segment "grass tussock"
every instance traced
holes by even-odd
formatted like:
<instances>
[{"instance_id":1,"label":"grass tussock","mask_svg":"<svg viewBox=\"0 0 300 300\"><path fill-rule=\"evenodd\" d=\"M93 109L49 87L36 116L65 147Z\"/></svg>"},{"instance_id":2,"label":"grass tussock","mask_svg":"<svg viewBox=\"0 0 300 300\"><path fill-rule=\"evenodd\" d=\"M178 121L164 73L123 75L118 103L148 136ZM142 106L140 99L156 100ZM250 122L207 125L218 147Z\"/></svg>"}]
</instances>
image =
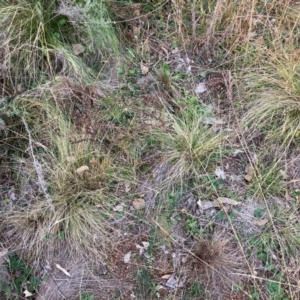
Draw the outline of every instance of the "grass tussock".
<instances>
[{"instance_id":1,"label":"grass tussock","mask_svg":"<svg viewBox=\"0 0 300 300\"><path fill-rule=\"evenodd\" d=\"M195 106L189 104L186 109L183 110L178 117L170 115L170 129L162 133L158 137L162 144L162 150L164 157L164 161L170 165L169 174L169 180L176 182L181 182L188 177L195 178L204 174L212 162L217 162L221 155L220 149L226 135L221 131L217 133L216 129L205 123L210 113L209 110L204 107L199 110L198 104L194 102Z\"/></svg>"},{"instance_id":2,"label":"grass tussock","mask_svg":"<svg viewBox=\"0 0 300 300\"><path fill-rule=\"evenodd\" d=\"M75 3L62 1L58 5L55 1L50 4L46 1L27 1L23 0L15 1L9 4L3 0L0 4L0 12L1 22L0 26L2 43L1 50L1 72L3 81L4 95L13 95L18 94L30 88L34 88L46 82L57 74L70 76L81 82L90 82L95 75L90 67L88 62L101 64L102 52L109 46L113 54L118 55L118 45L115 33L108 21L104 21L108 14L102 0L97 4L86 2L83 7ZM101 40L95 35L95 31L103 31ZM76 47L82 49L78 53ZM85 39L82 38L84 32Z\"/></svg>"},{"instance_id":3,"label":"grass tussock","mask_svg":"<svg viewBox=\"0 0 300 300\"><path fill-rule=\"evenodd\" d=\"M191 283L196 282L205 282L205 286L207 286L210 294L216 299L220 299L226 295L233 285L238 284L240 279L240 274L245 273L246 269L245 260L237 245L233 243L226 237L222 236L222 232L218 234L215 234L212 240L204 239L195 242L186 259L181 271L186 280Z\"/></svg>"},{"instance_id":4,"label":"grass tussock","mask_svg":"<svg viewBox=\"0 0 300 300\"><path fill-rule=\"evenodd\" d=\"M251 94L252 99L249 110L245 116L245 121L251 129L258 127L265 135L273 140L281 142L285 145L290 145L293 140L297 139L299 132L299 124L298 120L299 110L299 92L300 87L298 78L299 66L298 51L294 50L290 52L285 49L279 49L275 52L266 52L265 56L265 64L260 68L258 72L247 74L245 80L246 88Z\"/></svg>"},{"instance_id":5,"label":"grass tussock","mask_svg":"<svg viewBox=\"0 0 300 300\"><path fill-rule=\"evenodd\" d=\"M53 99L47 99L52 93L42 91L40 99L35 91L35 98L31 95L19 97L19 102L16 98L14 109L21 110L22 120L26 129L23 134L27 137L29 152L28 160L32 161L33 167L31 177L36 179L36 189L32 198L26 203L19 203L24 208L10 213L5 223L6 228L12 228L10 234L14 235L19 248L25 247L31 255L40 255L43 251L43 245L54 242L62 233L64 239L70 242L80 254L82 247L100 257L105 257L104 249L111 246L112 239L111 234L112 230L109 224L112 212L111 207L114 202L114 196L110 194L110 189L117 184L118 179L117 170L109 153L94 145L90 140L81 133L76 136L77 128L71 123L71 116L64 115Z\"/></svg>"}]
</instances>

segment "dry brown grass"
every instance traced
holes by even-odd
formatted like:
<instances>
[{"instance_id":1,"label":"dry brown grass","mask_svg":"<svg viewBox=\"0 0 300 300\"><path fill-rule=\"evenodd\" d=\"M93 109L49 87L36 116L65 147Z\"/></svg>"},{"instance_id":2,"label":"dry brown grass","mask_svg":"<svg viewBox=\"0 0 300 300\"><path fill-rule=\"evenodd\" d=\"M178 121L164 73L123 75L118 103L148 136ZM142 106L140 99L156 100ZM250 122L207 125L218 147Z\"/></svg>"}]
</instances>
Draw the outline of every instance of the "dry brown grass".
<instances>
[{"instance_id":1,"label":"dry brown grass","mask_svg":"<svg viewBox=\"0 0 300 300\"><path fill-rule=\"evenodd\" d=\"M215 233L211 239L202 239L195 241L193 245L189 251L180 271L185 280L191 284L194 282L200 282L205 285L208 293L212 295L214 299L223 299L227 293L231 290L234 285L238 285L241 281L241 274L246 274L247 268L244 257L240 250L238 245L232 242L223 232Z\"/></svg>"},{"instance_id":2,"label":"dry brown grass","mask_svg":"<svg viewBox=\"0 0 300 300\"><path fill-rule=\"evenodd\" d=\"M13 209L7 212L1 228L8 236L13 237L10 247L20 250L28 257L43 256L43 252L60 238L65 239L77 255L88 255L93 253L101 262L106 258L107 250L112 246L113 229L110 224L110 220L115 196L110 194L110 187L115 186L119 180L114 163L109 153L97 146L92 138L81 128L74 126L71 121L71 116L78 99L78 89L74 90L70 89L56 93L56 89L50 86L16 99L15 104L22 112L24 121L27 129L24 133L29 144L29 156L28 163L33 162L29 179L24 176L29 172L21 173L19 179L20 191L26 192L26 187L28 179L34 186L30 197L21 197L14 205ZM77 171L83 166L87 169L82 172ZM61 110L60 103L64 105L64 115ZM64 95L65 101L58 97Z\"/></svg>"}]
</instances>

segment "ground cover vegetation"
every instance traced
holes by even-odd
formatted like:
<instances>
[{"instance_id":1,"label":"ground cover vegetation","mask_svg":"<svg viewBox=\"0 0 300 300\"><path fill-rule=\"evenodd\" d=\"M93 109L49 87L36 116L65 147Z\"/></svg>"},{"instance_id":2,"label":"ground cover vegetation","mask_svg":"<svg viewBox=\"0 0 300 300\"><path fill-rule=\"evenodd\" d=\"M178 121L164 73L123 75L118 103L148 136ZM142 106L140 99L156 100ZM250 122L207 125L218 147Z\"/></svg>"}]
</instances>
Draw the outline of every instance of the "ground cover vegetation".
<instances>
[{"instance_id":1,"label":"ground cover vegetation","mask_svg":"<svg viewBox=\"0 0 300 300\"><path fill-rule=\"evenodd\" d=\"M290 0L175 0L111 1L69 0L45 1L24 0L0 1L0 299L95 299L240 299L299 299L300 226L299 221L300 174L300 82L299 33L300 3Z\"/></svg>"}]
</instances>

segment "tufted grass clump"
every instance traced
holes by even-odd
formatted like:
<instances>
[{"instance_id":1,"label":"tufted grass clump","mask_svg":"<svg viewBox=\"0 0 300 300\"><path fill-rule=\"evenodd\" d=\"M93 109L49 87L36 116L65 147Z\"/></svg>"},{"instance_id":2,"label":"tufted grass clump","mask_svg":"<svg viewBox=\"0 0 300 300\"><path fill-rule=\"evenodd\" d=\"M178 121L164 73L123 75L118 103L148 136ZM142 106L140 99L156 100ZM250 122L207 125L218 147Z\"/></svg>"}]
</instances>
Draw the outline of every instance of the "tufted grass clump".
<instances>
[{"instance_id":1,"label":"tufted grass clump","mask_svg":"<svg viewBox=\"0 0 300 300\"><path fill-rule=\"evenodd\" d=\"M190 178L196 179L200 176L205 175L209 167L220 159L221 154L220 150L225 137L224 132L206 123L212 114L210 110L203 105L191 101L177 116L170 114L169 119L171 128L157 135L162 144L162 150L164 154L164 161L168 163L169 167L168 176L169 180L175 182L181 182L185 179Z\"/></svg>"},{"instance_id":2,"label":"tufted grass clump","mask_svg":"<svg viewBox=\"0 0 300 300\"><path fill-rule=\"evenodd\" d=\"M118 48L117 38L108 18L103 1L100 1L97 7L92 3L83 1L81 6L72 1L67 4L63 1L41 1L25 0L9 1L1 0L0 5L0 19L1 45L0 49L1 57L1 77L4 81L3 87L4 95L17 95L25 90L35 88L57 75L66 75L72 77L81 82L90 82L95 75L88 65L88 60L82 60L84 56L93 57L93 61L101 65L101 60L109 53L117 56ZM101 33L101 39L96 37L95 31ZM81 51L77 52L74 47L80 47Z\"/></svg>"},{"instance_id":3,"label":"tufted grass clump","mask_svg":"<svg viewBox=\"0 0 300 300\"><path fill-rule=\"evenodd\" d=\"M13 203L14 209L6 212L2 224L2 228L4 235L9 232L10 236L14 236L14 242L11 246L17 249L26 249L24 255L31 258L37 256L43 257L51 247L63 240L80 256L94 255L102 262L108 254L108 250L112 245L114 228L109 224L115 217L112 209L117 200L114 189L122 179L122 165L117 167L113 157L108 149L104 149L99 138L98 144L74 124L78 121L72 112L74 104L74 91L69 90L63 101L66 109L64 113L55 98L55 93L61 94L52 87L48 86L16 97L10 107L11 111L15 111L16 129L22 124L23 130L15 131L11 128L15 135L23 140L19 145L19 149L23 158L16 156L13 168L15 173L19 172L16 182L17 192L19 196L17 201ZM22 149L27 148L27 155ZM69 102L69 114L67 109Z\"/></svg>"}]
</instances>

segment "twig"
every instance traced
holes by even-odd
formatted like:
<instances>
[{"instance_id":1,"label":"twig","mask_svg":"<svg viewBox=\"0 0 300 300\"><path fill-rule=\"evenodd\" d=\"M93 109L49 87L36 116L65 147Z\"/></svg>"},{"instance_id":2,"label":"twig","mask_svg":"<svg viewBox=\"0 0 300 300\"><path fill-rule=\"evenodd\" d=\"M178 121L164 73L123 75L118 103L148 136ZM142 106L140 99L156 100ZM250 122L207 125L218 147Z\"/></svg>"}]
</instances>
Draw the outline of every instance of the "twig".
<instances>
[{"instance_id":1,"label":"twig","mask_svg":"<svg viewBox=\"0 0 300 300\"><path fill-rule=\"evenodd\" d=\"M33 164L35 168L38 178L38 182L40 186L40 187L44 194L46 199L47 199L49 206L54 213L55 211L54 207L52 201L52 200L47 190L46 184L42 170L42 166L41 165L37 159L34 154L32 142L31 134L27 123L24 117L25 116L22 116L22 120L24 124L27 134L28 134L29 144L30 153L33 160Z\"/></svg>"}]
</instances>

